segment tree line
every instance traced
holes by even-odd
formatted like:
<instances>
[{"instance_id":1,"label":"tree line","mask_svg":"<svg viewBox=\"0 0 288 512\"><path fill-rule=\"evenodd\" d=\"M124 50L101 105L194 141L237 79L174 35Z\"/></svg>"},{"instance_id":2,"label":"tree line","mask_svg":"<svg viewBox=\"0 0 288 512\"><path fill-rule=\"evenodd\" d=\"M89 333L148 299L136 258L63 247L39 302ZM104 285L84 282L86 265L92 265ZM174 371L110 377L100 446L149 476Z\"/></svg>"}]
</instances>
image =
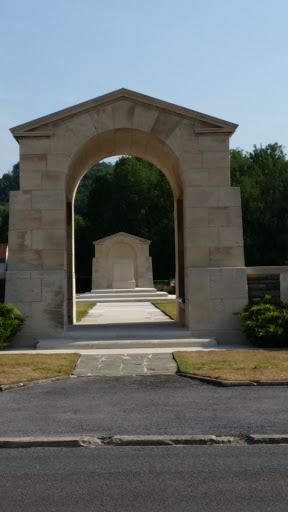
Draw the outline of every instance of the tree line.
<instances>
[{"instance_id":1,"label":"tree line","mask_svg":"<svg viewBox=\"0 0 288 512\"><path fill-rule=\"evenodd\" d=\"M174 247L174 220L172 191L164 174L152 164L139 158L123 156L119 158L115 164L101 162L93 166L82 179L77 190L74 207L75 215L75 235L76 275L81 276L90 276L94 246L91 242L120 231L124 231L151 240L150 253L153 260L154 279L168 279L174 276L175 270ZM288 263L288 202L287 198L288 186L288 161L283 147L276 143L261 147L254 146L252 152L246 152L240 149L231 150L231 184L241 188L245 258L246 266L269 265L282 265ZM19 165L15 164L11 172L5 173L0 180L0 242L6 242L8 235L8 219L9 191L19 189Z\"/></svg>"}]
</instances>

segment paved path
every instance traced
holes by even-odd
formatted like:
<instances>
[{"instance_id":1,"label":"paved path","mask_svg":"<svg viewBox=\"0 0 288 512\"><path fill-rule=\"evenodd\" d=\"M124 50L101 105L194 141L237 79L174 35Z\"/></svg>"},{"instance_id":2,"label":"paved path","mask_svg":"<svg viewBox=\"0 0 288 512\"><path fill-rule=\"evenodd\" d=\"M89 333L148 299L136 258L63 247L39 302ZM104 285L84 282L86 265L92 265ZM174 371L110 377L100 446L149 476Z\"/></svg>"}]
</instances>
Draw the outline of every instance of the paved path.
<instances>
[{"instance_id":1,"label":"paved path","mask_svg":"<svg viewBox=\"0 0 288 512\"><path fill-rule=\"evenodd\" d=\"M113 354L91 355L81 355L73 375L82 376L109 376L165 374L175 374L177 367L171 353L154 353L145 351L147 353L129 353ZM164 322L173 324L173 320L169 319L165 314L149 302L140 302L138 303L101 303L94 306L82 320L78 324L87 325L136 323L140 322L143 323Z\"/></svg>"},{"instance_id":2,"label":"paved path","mask_svg":"<svg viewBox=\"0 0 288 512\"><path fill-rule=\"evenodd\" d=\"M102 303L96 304L79 323L80 325L103 324L136 323L140 322L143 323L160 322L162 321L172 323L173 321L166 315L152 304L149 302L129 303L122 302L124 303Z\"/></svg>"},{"instance_id":3,"label":"paved path","mask_svg":"<svg viewBox=\"0 0 288 512\"><path fill-rule=\"evenodd\" d=\"M177 367L171 353L141 353L110 354L107 353L102 355L81 355L73 374L79 376L123 376L148 375L163 374L161 375L175 374Z\"/></svg>"}]
</instances>

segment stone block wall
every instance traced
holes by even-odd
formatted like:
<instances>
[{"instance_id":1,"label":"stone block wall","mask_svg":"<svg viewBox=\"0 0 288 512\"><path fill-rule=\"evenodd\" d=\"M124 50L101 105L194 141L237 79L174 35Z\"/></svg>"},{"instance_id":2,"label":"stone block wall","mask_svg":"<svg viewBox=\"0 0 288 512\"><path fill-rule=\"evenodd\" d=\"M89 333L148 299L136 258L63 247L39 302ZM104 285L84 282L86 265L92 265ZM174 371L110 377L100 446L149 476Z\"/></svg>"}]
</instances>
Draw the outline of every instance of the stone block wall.
<instances>
[{"instance_id":1,"label":"stone block wall","mask_svg":"<svg viewBox=\"0 0 288 512\"><path fill-rule=\"evenodd\" d=\"M249 300L259 300L264 299L265 295L269 295L274 298L280 300L280 274L256 274L247 276L248 290L248 296Z\"/></svg>"},{"instance_id":2,"label":"stone block wall","mask_svg":"<svg viewBox=\"0 0 288 512\"><path fill-rule=\"evenodd\" d=\"M288 266L261 266L257 267L246 267L248 288L248 292L249 300L260 300L266 296L264 295L269 295L283 301L288 300Z\"/></svg>"}]
</instances>

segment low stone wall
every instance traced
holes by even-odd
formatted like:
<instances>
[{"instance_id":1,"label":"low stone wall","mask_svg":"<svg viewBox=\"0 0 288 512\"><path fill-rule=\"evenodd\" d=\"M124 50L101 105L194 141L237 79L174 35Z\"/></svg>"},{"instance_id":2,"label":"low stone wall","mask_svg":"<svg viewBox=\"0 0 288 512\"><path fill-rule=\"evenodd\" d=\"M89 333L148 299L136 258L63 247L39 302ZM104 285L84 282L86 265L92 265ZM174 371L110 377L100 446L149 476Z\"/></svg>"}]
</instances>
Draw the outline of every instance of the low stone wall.
<instances>
[{"instance_id":1,"label":"low stone wall","mask_svg":"<svg viewBox=\"0 0 288 512\"><path fill-rule=\"evenodd\" d=\"M260 267L246 267L249 300L259 300L265 297L266 294L281 300L288 300L288 266L266 266Z\"/></svg>"},{"instance_id":2,"label":"low stone wall","mask_svg":"<svg viewBox=\"0 0 288 512\"><path fill-rule=\"evenodd\" d=\"M248 293L249 300L257 300L264 299L265 295L269 295L279 300L280 300L280 274L256 274L254 275L247 275Z\"/></svg>"}]
</instances>

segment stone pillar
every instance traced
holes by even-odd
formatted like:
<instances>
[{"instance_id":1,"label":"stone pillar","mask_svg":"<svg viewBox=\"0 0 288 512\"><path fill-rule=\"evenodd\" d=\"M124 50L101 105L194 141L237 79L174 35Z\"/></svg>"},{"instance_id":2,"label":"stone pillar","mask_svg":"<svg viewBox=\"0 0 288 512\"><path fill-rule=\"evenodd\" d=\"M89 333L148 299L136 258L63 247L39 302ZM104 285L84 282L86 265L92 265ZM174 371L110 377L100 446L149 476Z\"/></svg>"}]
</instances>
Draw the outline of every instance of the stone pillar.
<instances>
[{"instance_id":1,"label":"stone pillar","mask_svg":"<svg viewBox=\"0 0 288 512\"><path fill-rule=\"evenodd\" d=\"M47 172L46 165L42 157L33 155L25 158L20 168L20 192L10 192L9 238L9 254L6 286L5 301L16 306L27 319L23 329L17 337L17 343L28 346L33 345L42 334L46 336L52 335L65 329L67 324L67 282L66 233L66 205L64 191L59 183L59 188L50 189L49 172ZM53 176L53 182L57 187L57 178ZM36 165L40 165L37 172Z\"/></svg>"},{"instance_id":2,"label":"stone pillar","mask_svg":"<svg viewBox=\"0 0 288 512\"><path fill-rule=\"evenodd\" d=\"M185 250L185 295L187 324L194 336L215 336L218 342L230 344L244 342L240 321L233 313L242 310L248 301L248 295L246 273L244 259L240 188L230 186L229 138L222 134L210 135L205 131L199 130L198 145L198 152L195 151L194 161L200 168L185 169L184 178L184 228Z\"/></svg>"},{"instance_id":3,"label":"stone pillar","mask_svg":"<svg viewBox=\"0 0 288 512\"><path fill-rule=\"evenodd\" d=\"M188 187L185 192L185 205L184 209L185 229L184 233L186 241L185 268L186 303L188 323L189 328L195 336L215 336L219 342L230 344L244 342L239 320L232 313L241 311L248 301L246 271L244 265L244 259L240 192L239 188L225 187L196 188Z\"/></svg>"}]
</instances>

